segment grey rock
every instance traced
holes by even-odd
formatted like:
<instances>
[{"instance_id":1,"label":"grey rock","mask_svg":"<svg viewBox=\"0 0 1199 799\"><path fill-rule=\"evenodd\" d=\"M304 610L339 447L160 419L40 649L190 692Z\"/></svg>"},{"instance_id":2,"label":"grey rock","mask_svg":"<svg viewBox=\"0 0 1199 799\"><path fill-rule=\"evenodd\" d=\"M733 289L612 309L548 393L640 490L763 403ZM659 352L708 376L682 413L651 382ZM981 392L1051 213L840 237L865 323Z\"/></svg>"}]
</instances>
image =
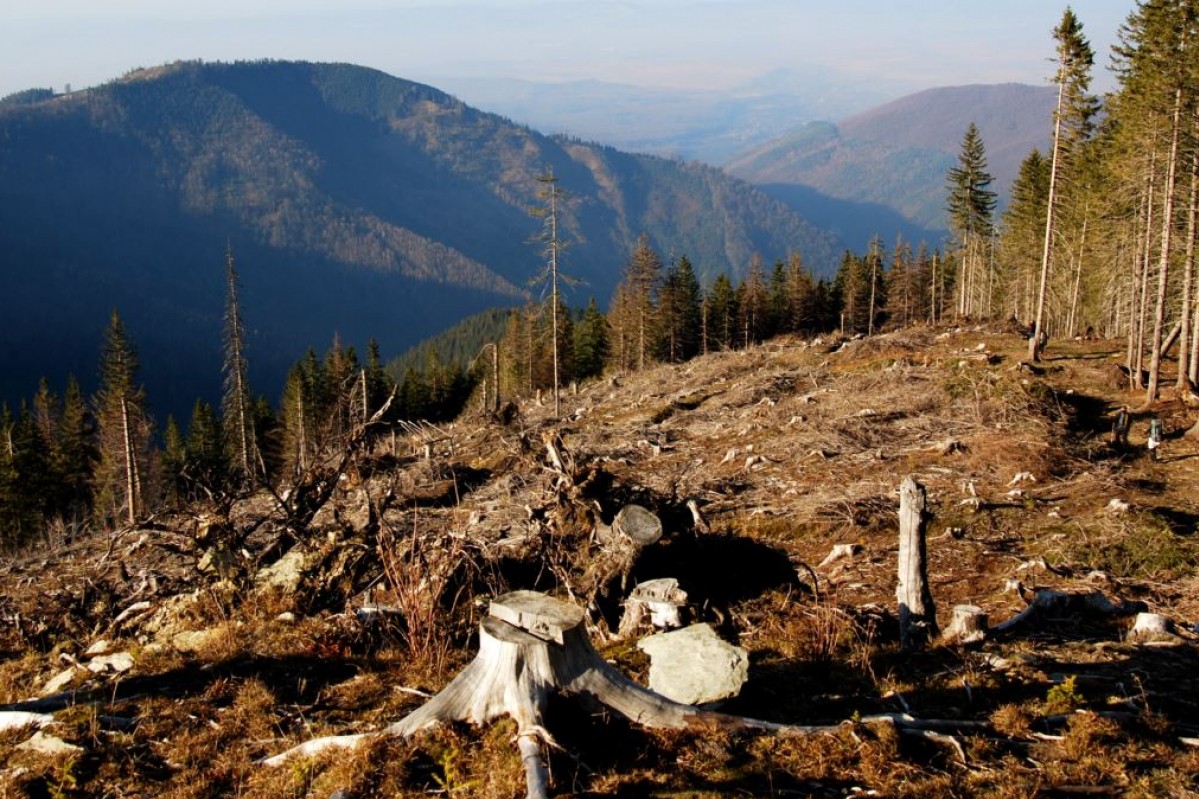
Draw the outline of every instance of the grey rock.
<instances>
[{"instance_id":1,"label":"grey rock","mask_svg":"<svg viewBox=\"0 0 1199 799\"><path fill-rule=\"evenodd\" d=\"M737 695L748 676L748 655L745 650L723 641L708 624L697 624L683 629L649 636L636 645L650 657L649 689L673 700L686 704L702 704L724 700Z\"/></svg>"}]
</instances>

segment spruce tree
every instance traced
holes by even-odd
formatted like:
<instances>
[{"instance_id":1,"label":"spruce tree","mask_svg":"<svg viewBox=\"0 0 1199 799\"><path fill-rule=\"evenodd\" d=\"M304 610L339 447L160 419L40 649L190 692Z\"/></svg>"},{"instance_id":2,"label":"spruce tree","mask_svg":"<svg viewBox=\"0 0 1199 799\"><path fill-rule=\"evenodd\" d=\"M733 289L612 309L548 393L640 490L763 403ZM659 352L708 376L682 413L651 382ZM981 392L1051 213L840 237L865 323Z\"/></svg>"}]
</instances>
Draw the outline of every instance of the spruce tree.
<instances>
[{"instance_id":1,"label":"spruce tree","mask_svg":"<svg viewBox=\"0 0 1199 799\"><path fill-rule=\"evenodd\" d=\"M97 494L96 510L102 519L111 522L122 521L131 526L146 509L146 489L151 423L146 411L144 390L137 382L138 366L136 352L118 312L113 310L105 336L100 367L100 387L93 400L98 429L99 459L96 476Z\"/></svg>"},{"instance_id":2,"label":"spruce tree","mask_svg":"<svg viewBox=\"0 0 1199 799\"><path fill-rule=\"evenodd\" d=\"M764 269L760 255L754 254L744 279L740 285L737 294L739 313L739 335L742 346L747 348L765 339L768 326L769 310L769 300Z\"/></svg>"},{"instance_id":3,"label":"spruce tree","mask_svg":"<svg viewBox=\"0 0 1199 799\"><path fill-rule=\"evenodd\" d=\"M92 476L98 456L95 444L95 425L77 381L72 374L68 379L64 394L55 447L56 469L66 493L66 501L62 511L64 516L74 519L86 517L92 508Z\"/></svg>"},{"instance_id":4,"label":"spruce tree","mask_svg":"<svg viewBox=\"0 0 1199 799\"><path fill-rule=\"evenodd\" d=\"M707 350L734 349L738 340L738 323L740 316L737 295L727 274L721 273L715 279L705 298L707 337Z\"/></svg>"},{"instance_id":5,"label":"spruce tree","mask_svg":"<svg viewBox=\"0 0 1199 799\"><path fill-rule=\"evenodd\" d=\"M652 357L654 332L654 314L662 268L661 259L650 245L648 235L642 233L625 267L624 282L627 290L624 299L628 304L628 318L624 323L633 326L628 335L632 341L635 356L634 363L638 370L646 369Z\"/></svg>"},{"instance_id":6,"label":"spruce tree","mask_svg":"<svg viewBox=\"0 0 1199 799\"><path fill-rule=\"evenodd\" d=\"M1058 96L1054 118L1054 128L1036 316L1029 342L1029 357L1033 362L1039 360L1044 338L1045 306L1049 275L1052 264L1060 178L1072 153L1090 133L1091 121L1095 111L1095 103L1088 93L1093 53L1082 31L1082 24L1068 6L1053 33L1057 46L1057 74Z\"/></svg>"},{"instance_id":7,"label":"spruce tree","mask_svg":"<svg viewBox=\"0 0 1199 799\"><path fill-rule=\"evenodd\" d=\"M575 327L575 361L576 375L580 380L598 376L602 373L608 357L609 346L608 337L608 324L606 318L599 310L596 300L592 296L580 321Z\"/></svg>"},{"instance_id":8,"label":"spruce tree","mask_svg":"<svg viewBox=\"0 0 1199 799\"><path fill-rule=\"evenodd\" d=\"M247 377L247 363L245 355L245 331L238 298L239 283L231 247L227 247L226 256L226 304L224 322L224 389L221 408L225 444L238 479L250 488L254 486L259 458L258 447L251 411L252 396Z\"/></svg>"},{"instance_id":9,"label":"spruce tree","mask_svg":"<svg viewBox=\"0 0 1199 799\"><path fill-rule=\"evenodd\" d=\"M957 165L947 172L949 193L947 204L951 229L955 236L959 251L960 269L957 278L957 313L965 317L984 311L989 299L990 280L988 273L990 261L988 254L993 224L992 216L996 205L996 193L988 188L994 179L987 169L985 146L976 125L971 121L963 137Z\"/></svg>"}]
</instances>

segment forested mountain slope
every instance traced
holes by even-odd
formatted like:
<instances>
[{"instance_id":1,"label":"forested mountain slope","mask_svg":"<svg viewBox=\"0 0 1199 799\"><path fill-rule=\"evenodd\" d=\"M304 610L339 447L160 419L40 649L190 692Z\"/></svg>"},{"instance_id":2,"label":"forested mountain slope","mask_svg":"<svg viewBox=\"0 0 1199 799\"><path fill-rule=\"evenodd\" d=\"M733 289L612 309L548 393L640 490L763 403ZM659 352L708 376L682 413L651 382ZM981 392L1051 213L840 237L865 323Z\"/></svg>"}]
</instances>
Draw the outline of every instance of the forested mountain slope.
<instances>
[{"instance_id":1,"label":"forested mountain slope","mask_svg":"<svg viewBox=\"0 0 1199 799\"><path fill-rule=\"evenodd\" d=\"M739 272L755 251L776 258L798 248L812 266L831 266L835 244L780 203L716 170L550 138L473 109L435 89L351 65L263 62L232 64L180 63L133 73L96 89L0 106L0 306L7 344L0 355L0 398L29 396L41 374L59 385L69 371L91 383L102 330L113 307L119 308L140 351L152 404L179 412L199 394L213 399L219 380L224 251L231 244L243 283L243 311L249 330L251 377L273 399L287 367L310 345L324 347L334 334L360 348L374 335L387 355L486 307L521 303L541 256L529 240L539 227L526 210L537 201L538 177L550 169L573 198L562 210L562 230L573 243L564 268L587 284L581 291L606 299L637 236L644 231L664 253L688 254L702 273Z\"/></svg>"},{"instance_id":2,"label":"forested mountain slope","mask_svg":"<svg viewBox=\"0 0 1199 799\"><path fill-rule=\"evenodd\" d=\"M945 175L956 161L965 129L974 121L986 146L989 170L995 177L994 189L1005 196L1023 160L1034 147L1046 150L1052 130L1053 88L1011 84L946 87L919 92L836 123L810 123L788 135L734 158L725 166L731 174L772 188L772 193L787 196L780 188L798 185L839 200L875 205L902 215L909 221L933 231L945 228ZM894 226L896 222L879 215L879 225ZM868 209L858 209L858 213L874 213Z\"/></svg>"}]
</instances>

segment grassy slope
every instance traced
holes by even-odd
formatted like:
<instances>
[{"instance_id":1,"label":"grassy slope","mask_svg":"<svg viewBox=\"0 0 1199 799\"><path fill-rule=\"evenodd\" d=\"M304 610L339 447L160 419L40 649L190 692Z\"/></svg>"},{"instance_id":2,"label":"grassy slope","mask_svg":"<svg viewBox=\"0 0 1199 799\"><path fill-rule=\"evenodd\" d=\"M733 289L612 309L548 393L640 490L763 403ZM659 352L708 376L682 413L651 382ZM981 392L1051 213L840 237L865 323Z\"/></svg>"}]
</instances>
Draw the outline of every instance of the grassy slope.
<instances>
[{"instance_id":1,"label":"grassy slope","mask_svg":"<svg viewBox=\"0 0 1199 799\"><path fill-rule=\"evenodd\" d=\"M102 705L66 712L54 733L84 748L74 759L43 758L13 749L28 733L0 733L0 788L17 795L62 789L65 795L142 792L162 796L416 795L437 787L470 797L523 796L522 770L506 722L481 731L458 728L271 771L252 762L314 735L375 729L423 701L396 686L438 688L471 656L477 597L521 586L586 595L595 554L584 516L564 512L536 445L540 430L554 426L590 480L582 491L605 514L634 499L662 515L668 536L633 565L633 580L675 575L689 592L696 614L751 651L751 679L729 710L780 721L826 723L884 711L983 723L979 730L956 733L969 767L948 744L896 735L889 727L846 726L840 733L788 740L716 730L663 734L564 707L549 723L566 752L552 755L555 791L586 796L840 796L855 786L890 796L1018 796L1085 785L1145 796L1175 796L1199 789L1199 758L1178 737L1193 736L1199 655L1191 633L1159 648L1122 642L1129 618L1074 614L1040 621L970 649L945 644L902 657L894 644L895 491L903 476L914 473L930 492L929 572L942 626L956 603L978 604L997 623L1026 607L1006 581L1141 602L1190 628L1199 614L1196 482L1199 445L1176 434L1194 419L1172 399L1155 405L1169 432L1161 461L1142 457L1146 416L1136 417L1129 454L1112 453L1104 443L1110 411L1130 399L1113 379L1119 348L1107 342L1055 343L1041 376L1019 367L1022 340L997 330L914 330L839 345L789 340L588 385L567 403L572 417L556 425L532 402L512 429L462 420L434 469L402 452L357 475L373 491L390 484L400 495L377 537L355 533L328 514L312 531L313 566L297 594L278 596L195 576L186 520L159 520L170 532L130 533L115 539L131 579L120 579L103 539L5 566L6 612L0 619L0 701L24 699L63 667L59 652L76 653L101 636L135 652L135 672L119 681L91 677ZM448 586L421 639L413 627L367 628L340 612L383 568L371 555L378 543L395 572L377 599L398 603L403 586ZM159 574L160 590L140 589L156 608L181 601L180 626L217 631L194 653L145 646L150 626L112 624L148 571ZM603 649L622 669L644 678L645 661L627 642ZM712 532L695 531L683 502L696 499ZM822 564L836 543L857 543L858 556ZM433 501L451 468L460 502ZM97 715L134 717L137 727L119 732ZM234 525L263 510L256 499L235 508ZM616 615L618 595L599 595L599 611ZM1108 511L1113 497L1132 503L1127 514ZM397 543L412 536L426 544L417 552ZM274 620L281 609L299 614L293 624ZM205 585L191 600L166 597ZM43 590L48 569L58 590Z\"/></svg>"}]
</instances>

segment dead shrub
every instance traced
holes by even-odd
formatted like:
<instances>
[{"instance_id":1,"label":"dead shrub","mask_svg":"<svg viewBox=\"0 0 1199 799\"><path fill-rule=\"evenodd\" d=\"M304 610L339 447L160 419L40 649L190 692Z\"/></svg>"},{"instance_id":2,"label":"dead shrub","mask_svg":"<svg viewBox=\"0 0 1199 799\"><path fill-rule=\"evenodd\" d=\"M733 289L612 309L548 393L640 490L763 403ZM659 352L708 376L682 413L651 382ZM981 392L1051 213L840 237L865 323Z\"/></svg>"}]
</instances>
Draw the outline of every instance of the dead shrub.
<instances>
[{"instance_id":1,"label":"dead shrub","mask_svg":"<svg viewBox=\"0 0 1199 799\"><path fill-rule=\"evenodd\" d=\"M453 615L463 601L469 585L463 574L474 562L463 538L450 531L422 535L417 524L417 512L413 510L411 535L401 540L389 523L381 519L377 536L377 549L392 597L403 618L398 634L414 661L430 673L442 675L450 662L454 639Z\"/></svg>"}]
</instances>

